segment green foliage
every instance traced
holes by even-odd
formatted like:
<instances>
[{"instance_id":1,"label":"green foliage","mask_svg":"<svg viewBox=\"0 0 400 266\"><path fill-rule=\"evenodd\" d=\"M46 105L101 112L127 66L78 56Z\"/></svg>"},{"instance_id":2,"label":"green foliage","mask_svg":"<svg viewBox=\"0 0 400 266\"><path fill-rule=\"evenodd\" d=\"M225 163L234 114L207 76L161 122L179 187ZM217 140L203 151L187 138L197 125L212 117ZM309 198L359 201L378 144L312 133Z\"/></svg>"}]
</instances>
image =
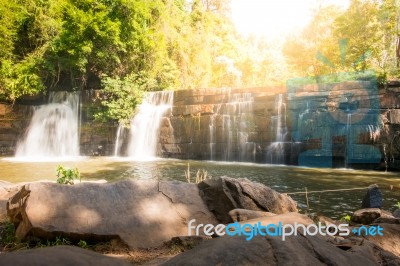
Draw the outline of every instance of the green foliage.
<instances>
[{"instance_id":1,"label":"green foliage","mask_svg":"<svg viewBox=\"0 0 400 266\"><path fill-rule=\"evenodd\" d=\"M34 246L37 247L48 247L62 245L72 245L72 242L67 238L61 237L57 237L53 240L40 240L37 242L36 242Z\"/></svg>"},{"instance_id":2,"label":"green foliage","mask_svg":"<svg viewBox=\"0 0 400 266\"><path fill-rule=\"evenodd\" d=\"M15 236L15 228L14 224L8 221L7 221L1 225L4 227L3 232L1 239L3 243L4 244L6 245L14 243L16 241Z\"/></svg>"},{"instance_id":3,"label":"green foliage","mask_svg":"<svg viewBox=\"0 0 400 266\"><path fill-rule=\"evenodd\" d=\"M248 37L241 36L235 29L229 14L229 0L156 0L152 1L134 0L23 0L0 0L0 99L14 101L22 96L40 93L47 89L64 90L102 89L101 102L103 108L96 109L96 118L102 120L111 119L126 124L140 100L143 92L176 89L187 89L203 87L247 87L283 84L289 78L300 76L315 76L367 70L374 70L382 83L391 78L400 76L400 48L398 24L400 11L399 1L352 0L346 10L331 6L318 8L308 26L300 32L287 38L282 50L281 44L252 36ZM347 49L341 50L337 41L347 39ZM342 60L343 51L347 56Z\"/></svg>"},{"instance_id":4,"label":"green foliage","mask_svg":"<svg viewBox=\"0 0 400 266\"><path fill-rule=\"evenodd\" d=\"M78 243L78 246L82 248L87 249L89 246L86 241L82 240L81 239Z\"/></svg>"},{"instance_id":5,"label":"green foliage","mask_svg":"<svg viewBox=\"0 0 400 266\"><path fill-rule=\"evenodd\" d=\"M62 165L58 165L56 172L57 172L57 183L62 184L68 184L72 185L74 184L74 180L79 180L81 183L81 177L79 172L77 168L72 169L63 167Z\"/></svg>"},{"instance_id":6,"label":"green foliage","mask_svg":"<svg viewBox=\"0 0 400 266\"><path fill-rule=\"evenodd\" d=\"M351 220L351 216L347 214L348 215L343 216L340 220L344 222L350 222Z\"/></svg>"},{"instance_id":7,"label":"green foliage","mask_svg":"<svg viewBox=\"0 0 400 266\"><path fill-rule=\"evenodd\" d=\"M109 120L118 120L118 122L127 126L128 126L131 117L137 104L140 103L142 94L141 86L138 83L138 79L133 76L128 76L122 79L118 78L113 78L107 77L102 80L102 99L101 103L105 109L95 114L95 118L102 121Z\"/></svg>"},{"instance_id":8,"label":"green foliage","mask_svg":"<svg viewBox=\"0 0 400 266\"><path fill-rule=\"evenodd\" d=\"M301 33L287 39L283 50L292 72L299 76L307 75L316 76L346 72L372 70L376 72L380 83L384 83L389 79L399 76L399 64L400 52L398 23L400 11L399 1L391 0L386 1L362 0L352 0L346 10L341 10L333 6L324 7L317 10L312 21ZM337 43L341 40L346 40L341 46Z\"/></svg>"},{"instance_id":9,"label":"green foliage","mask_svg":"<svg viewBox=\"0 0 400 266\"><path fill-rule=\"evenodd\" d=\"M400 202L398 202L394 205L399 209L400 209Z\"/></svg>"}]
</instances>

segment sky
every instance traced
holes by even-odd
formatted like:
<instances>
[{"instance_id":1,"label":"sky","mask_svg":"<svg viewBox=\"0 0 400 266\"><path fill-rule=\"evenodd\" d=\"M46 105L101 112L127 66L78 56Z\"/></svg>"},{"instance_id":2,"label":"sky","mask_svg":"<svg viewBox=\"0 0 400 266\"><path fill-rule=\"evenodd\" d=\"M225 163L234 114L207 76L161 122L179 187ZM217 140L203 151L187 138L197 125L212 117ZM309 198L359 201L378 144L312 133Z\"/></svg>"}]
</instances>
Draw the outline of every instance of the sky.
<instances>
[{"instance_id":1,"label":"sky","mask_svg":"<svg viewBox=\"0 0 400 266\"><path fill-rule=\"evenodd\" d=\"M339 5L345 8L348 6L349 0L231 0L231 5L232 19L238 31L245 35L253 34L259 37L264 37L268 39L273 39L283 37L293 31L299 30L308 24L312 17L313 11L320 4L325 5L334 4Z\"/></svg>"}]
</instances>

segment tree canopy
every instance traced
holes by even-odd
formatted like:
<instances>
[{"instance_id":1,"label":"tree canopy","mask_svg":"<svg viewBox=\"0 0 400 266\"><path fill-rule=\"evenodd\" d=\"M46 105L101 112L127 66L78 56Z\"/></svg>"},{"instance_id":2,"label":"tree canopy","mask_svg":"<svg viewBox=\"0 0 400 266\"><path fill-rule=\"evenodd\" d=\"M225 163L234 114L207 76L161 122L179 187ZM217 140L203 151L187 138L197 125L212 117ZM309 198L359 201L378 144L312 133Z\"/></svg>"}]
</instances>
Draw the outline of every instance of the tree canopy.
<instances>
[{"instance_id":1,"label":"tree canopy","mask_svg":"<svg viewBox=\"0 0 400 266\"><path fill-rule=\"evenodd\" d=\"M103 99L105 117L125 122L134 111L125 111L139 103L142 92L148 91L208 87L245 87L284 84L287 78L307 75L315 76L346 71L375 70L383 83L387 80L399 76L400 43L399 38L399 17L400 5L397 0L351 0L349 6L345 11L333 6L317 8L310 24L300 32L288 37L283 43L267 41L256 36L242 36L236 30L230 18L230 0L62 0L0 0L0 100L13 102L24 95L32 95L50 90L69 90L102 89L106 95Z\"/></svg>"}]
</instances>

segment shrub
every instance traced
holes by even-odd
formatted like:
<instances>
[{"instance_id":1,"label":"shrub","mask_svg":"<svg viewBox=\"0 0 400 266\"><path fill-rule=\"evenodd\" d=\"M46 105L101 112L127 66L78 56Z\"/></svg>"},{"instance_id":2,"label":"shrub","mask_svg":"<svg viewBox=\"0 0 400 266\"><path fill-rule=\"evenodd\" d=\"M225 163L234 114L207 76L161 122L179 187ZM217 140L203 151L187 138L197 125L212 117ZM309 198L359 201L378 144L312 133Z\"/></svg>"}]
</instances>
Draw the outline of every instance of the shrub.
<instances>
[{"instance_id":1,"label":"shrub","mask_svg":"<svg viewBox=\"0 0 400 266\"><path fill-rule=\"evenodd\" d=\"M68 184L72 185L74 184L74 180L79 180L81 183L81 177L79 172L77 168L72 169L64 167L65 166L59 165L57 168L57 183L62 184Z\"/></svg>"}]
</instances>

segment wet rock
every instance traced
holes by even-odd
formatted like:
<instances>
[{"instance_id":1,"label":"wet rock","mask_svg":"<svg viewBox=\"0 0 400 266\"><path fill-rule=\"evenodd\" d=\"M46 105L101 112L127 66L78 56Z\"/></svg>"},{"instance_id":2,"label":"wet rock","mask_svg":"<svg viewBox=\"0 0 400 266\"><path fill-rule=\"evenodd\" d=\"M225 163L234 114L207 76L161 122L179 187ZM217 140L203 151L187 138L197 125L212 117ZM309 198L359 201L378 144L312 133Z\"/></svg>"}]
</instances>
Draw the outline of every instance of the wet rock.
<instances>
[{"instance_id":1,"label":"wet rock","mask_svg":"<svg viewBox=\"0 0 400 266\"><path fill-rule=\"evenodd\" d=\"M274 237L268 236L264 237L258 236L249 241L242 237L237 236L233 237L223 236L225 237L216 238L202 243L193 249L176 256L162 265L267 265L351 265L353 266L358 265L362 266L369 265L400 265L400 259L392 254L384 251L365 240L361 246L354 246L347 250L343 250L328 242L325 238L318 236L304 236L290 237L283 241L278 237Z\"/></svg>"},{"instance_id":2,"label":"wet rock","mask_svg":"<svg viewBox=\"0 0 400 266\"><path fill-rule=\"evenodd\" d=\"M390 218L388 219L395 218L389 212L381 210L377 208L368 208L364 209L361 209L354 212L350 220L354 223L367 225L373 223L376 219L381 218Z\"/></svg>"},{"instance_id":3,"label":"wet rock","mask_svg":"<svg viewBox=\"0 0 400 266\"><path fill-rule=\"evenodd\" d=\"M361 208L382 208L382 194L379 189L378 185L374 184L370 186L369 186L366 194L363 199Z\"/></svg>"},{"instance_id":4,"label":"wet rock","mask_svg":"<svg viewBox=\"0 0 400 266\"><path fill-rule=\"evenodd\" d=\"M270 212L256 211L249 210L243 209L234 209L229 212L229 214L232 220L240 222L241 221L245 221L250 219L254 219L258 218L265 217L275 216L276 214Z\"/></svg>"},{"instance_id":5,"label":"wet rock","mask_svg":"<svg viewBox=\"0 0 400 266\"><path fill-rule=\"evenodd\" d=\"M180 182L165 182L138 180L127 180L119 182L105 184L89 183L76 184L72 186L49 183L36 183L24 185L18 193L8 201L8 215L16 227L16 235L20 240L32 235L41 238L53 238L57 236L65 236L71 239L100 241L119 238L131 248L157 246L173 237L181 235L187 235L187 224L189 220L194 219L199 223L217 223L216 219L203 203L197 185Z\"/></svg>"},{"instance_id":6,"label":"wet rock","mask_svg":"<svg viewBox=\"0 0 400 266\"><path fill-rule=\"evenodd\" d=\"M87 266L91 265L104 266L113 265L118 266L131 265L129 262L114 258L113 258L80 248L71 246L53 246L55 247L39 248L27 250L5 253L0 254L0 265L26 266L27 265L31 266L48 265L59 265L61 266L66 265Z\"/></svg>"},{"instance_id":7,"label":"wet rock","mask_svg":"<svg viewBox=\"0 0 400 266\"><path fill-rule=\"evenodd\" d=\"M229 214L230 211L234 209L244 209L256 211L270 212L278 214L297 211L297 204L291 197L281 194L262 184L251 181L245 178L236 179L227 177L220 177L218 178L209 179L198 184L200 190L200 194L210 211L214 213L217 219L222 223L229 223L233 221Z\"/></svg>"}]
</instances>

